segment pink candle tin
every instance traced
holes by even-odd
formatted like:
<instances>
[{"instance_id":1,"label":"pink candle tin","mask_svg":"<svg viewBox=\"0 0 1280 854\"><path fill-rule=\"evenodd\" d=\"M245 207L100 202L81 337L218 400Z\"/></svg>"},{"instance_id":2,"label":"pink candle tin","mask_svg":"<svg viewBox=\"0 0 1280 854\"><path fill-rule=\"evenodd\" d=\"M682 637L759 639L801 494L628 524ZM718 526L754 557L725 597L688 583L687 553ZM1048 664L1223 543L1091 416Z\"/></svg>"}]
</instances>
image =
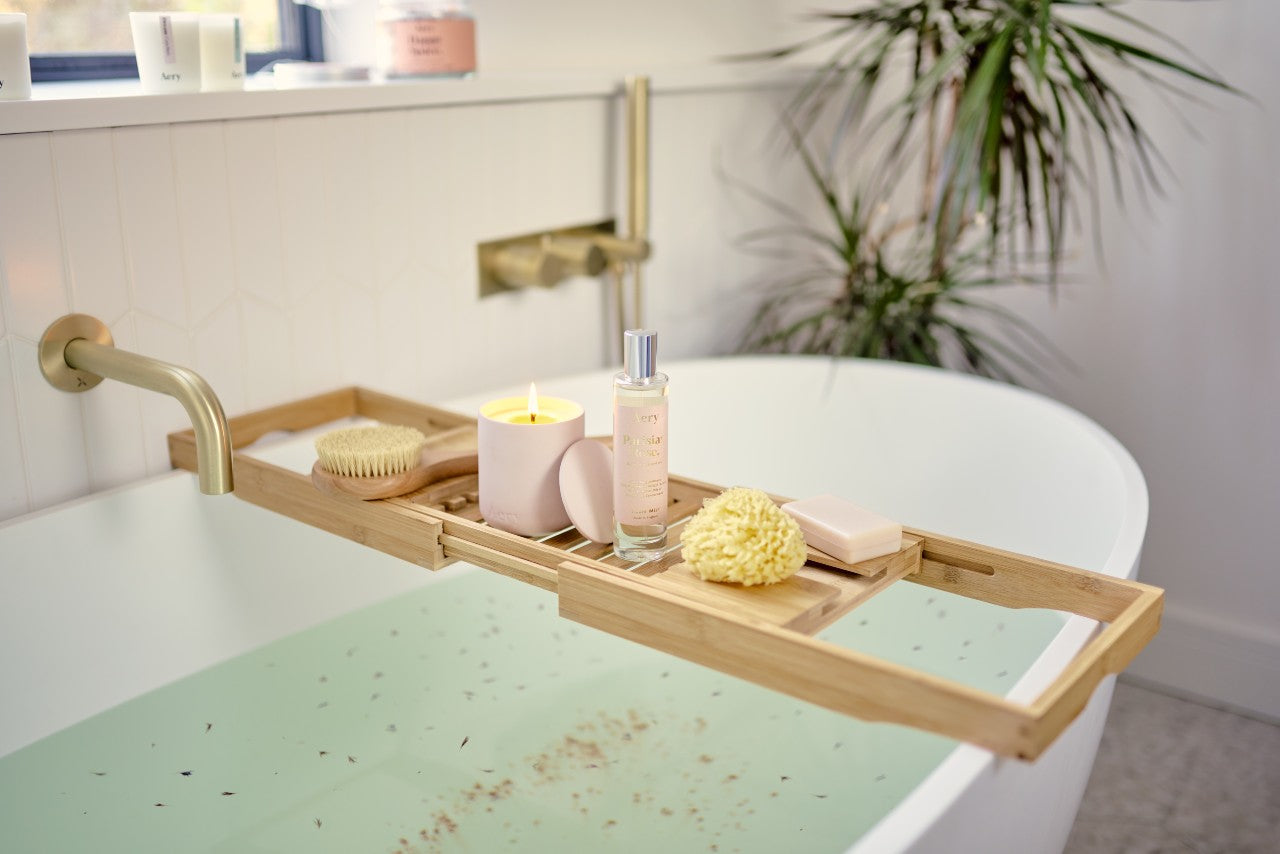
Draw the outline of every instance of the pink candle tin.
<instances>
[{"instance_id":1,"label":"pink candle tin","mask_svg":"<svg viewBox=\"0 0 1280 854\"><path fill-rule=\"evenodd\" d=\"M377 52L379 70L384 77L459 77L473 75L476 69L475 21L468 4L459 0L383 0L378 13Z\"/></svg>"}]
</instances>

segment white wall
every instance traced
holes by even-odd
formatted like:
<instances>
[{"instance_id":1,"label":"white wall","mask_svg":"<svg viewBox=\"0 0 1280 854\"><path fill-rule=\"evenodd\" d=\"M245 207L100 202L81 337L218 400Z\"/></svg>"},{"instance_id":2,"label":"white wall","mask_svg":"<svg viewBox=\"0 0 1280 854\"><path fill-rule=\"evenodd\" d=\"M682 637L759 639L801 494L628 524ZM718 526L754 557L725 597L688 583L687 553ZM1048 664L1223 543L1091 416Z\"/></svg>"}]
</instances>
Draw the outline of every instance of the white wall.
<instances>
[{"instance_id":1,"label":"white wall","mask_svg":"<svg viewBox=\"0 0 1280 854\"><path fill-rule=\"evenodd\" d=\"M1146 208L1132 196L1123 210L1103 186L1103 270L1088 234L1081 236L1077 279L1060 288L1058 303L1025 294L1011 302L1027 312L1079 366L1078 373L1058 372L1050 392L1096 419L1131 450L1145 473L1151 494L1151 516L1141 578L1168 590L1167 614L1161 633L1132 669L1132 674L1280 719L1280 560L1270 549L1270 534L1280 516L1280 176L1275 161L1280 141L1280 7L1270 0L1241 0L1231 3L1140 3L1131 10L1168 32L1254 100L1197 90L1208 104L1183 106L1190 128L1145 89L1138 103L1171 168L1164 195Z\"/></svg>"}]
</instances>

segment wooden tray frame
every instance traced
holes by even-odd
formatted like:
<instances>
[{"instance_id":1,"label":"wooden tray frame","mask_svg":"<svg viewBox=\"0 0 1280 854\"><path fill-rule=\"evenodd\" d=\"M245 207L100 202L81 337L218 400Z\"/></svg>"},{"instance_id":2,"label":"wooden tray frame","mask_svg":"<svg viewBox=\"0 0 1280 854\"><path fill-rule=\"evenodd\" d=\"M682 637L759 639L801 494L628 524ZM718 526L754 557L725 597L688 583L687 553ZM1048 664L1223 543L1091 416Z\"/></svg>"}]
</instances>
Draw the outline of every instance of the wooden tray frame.
<instances>
[{"instance_id":1,"label":"wooden tray frame","mask_svg":"<svg viewBox=\"0 0 1280 854\"><path fill-rule=\"evenodd\" d=\"M920 728L1028 761L1037 758L1082 710L1103 677L1123 670L1158 630L1163 604L1162 589L917 530L905 529L902 551L855 567L853 574L809 565L785 584L754 589L703 582L688 574L674 549L665 559L635 567L611 556L609 548L585 542L573 529L538 542L485 526L478 513L475 475L434 484L408 496L371 501L327 494L314 487L309 477L254 458L240 451L270 431L301 431L352 416L419 427L433 442L456 442L476 428L472 418L354 386L230 419L236 495L251 502L435 571L457 558L557 593L562 616L848 715ZM900 578L1009 608L1035 607L1065 611L1106 623L1040 695L1028 705L816 639L815 633ZM720 488L675 476L671 479L672 519L684 520ZM196 471L195 435L189 430L168 435L173 465Z\"/></svg>"}]
</instances>

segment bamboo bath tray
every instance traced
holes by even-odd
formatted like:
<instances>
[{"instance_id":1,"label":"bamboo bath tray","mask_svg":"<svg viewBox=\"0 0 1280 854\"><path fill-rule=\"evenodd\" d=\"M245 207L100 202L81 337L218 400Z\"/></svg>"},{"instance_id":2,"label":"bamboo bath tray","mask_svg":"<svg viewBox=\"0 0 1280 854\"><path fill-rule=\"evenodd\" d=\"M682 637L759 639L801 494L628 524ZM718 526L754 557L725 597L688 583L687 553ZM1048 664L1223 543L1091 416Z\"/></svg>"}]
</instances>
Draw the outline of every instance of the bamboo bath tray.
<instances>
[{"instance_id":1,"label":"bamboo bath tray","mask_svg":"<svg viewBox=\"0 0 1280 854\"><path fill-rule=\"evenodd\" d=\"M634 567L612 555L611 547L585 541L573 528L538 542L486 526L479 515L476 475L457 476L401 497L369 501L321 491L306 476L235 451L235 494L250 502L435 571L458 558L556 593L561 616L861 719L908 725L979 745L1000 754L1030 760L1040 755L1081 711L1103 677L1122 671L1159 629L1163 590L905 527L901 551L842 570L807 564L796 576L778 585L749 588L700 581L680 563L678 547L664 558ZM820 640L813 635L893 583L901 579L1010 608L1050 608L1107 623L1033 702L1027 705ZM354 415L416 427L442 448L474 441L475 420L354 386L228 420L234 448L243 449L268 432L305 430ZM674 476L670 485L671 544L678 544L680 526L721 488ZM176 467L196 471L195 435L189 430L169 435L170 458Z\"/></svg>"}]
</instances>

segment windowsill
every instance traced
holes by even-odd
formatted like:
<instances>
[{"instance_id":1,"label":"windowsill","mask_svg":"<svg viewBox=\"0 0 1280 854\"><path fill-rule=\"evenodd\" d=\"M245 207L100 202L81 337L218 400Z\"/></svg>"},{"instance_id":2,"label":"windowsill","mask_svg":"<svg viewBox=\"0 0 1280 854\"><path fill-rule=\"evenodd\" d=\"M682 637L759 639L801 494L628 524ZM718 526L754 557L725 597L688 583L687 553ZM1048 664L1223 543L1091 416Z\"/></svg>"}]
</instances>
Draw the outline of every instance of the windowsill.
<instances>
[{"instance_id":1,"label":"windowsill","mask_svg":"<svg viewBox=\"0 0 1280 854\"><path fill-rule=\"evenodd\" d=\"M281 90L274 89L270 74L251 79L245 91L157 95L142 94L138 80L81 81L35 84L31 101L0 101L0 134L341 112L518 101L529 101L612 96L620 92L625 72L575 71L558 73L534 72L481 75L463 81L458 79L336 83ZM778 65L723 64L658 69L650 74L653 92L683 92L705 90L753 88L778 85L790 76Z\"/></svg>"}]
</instances>

